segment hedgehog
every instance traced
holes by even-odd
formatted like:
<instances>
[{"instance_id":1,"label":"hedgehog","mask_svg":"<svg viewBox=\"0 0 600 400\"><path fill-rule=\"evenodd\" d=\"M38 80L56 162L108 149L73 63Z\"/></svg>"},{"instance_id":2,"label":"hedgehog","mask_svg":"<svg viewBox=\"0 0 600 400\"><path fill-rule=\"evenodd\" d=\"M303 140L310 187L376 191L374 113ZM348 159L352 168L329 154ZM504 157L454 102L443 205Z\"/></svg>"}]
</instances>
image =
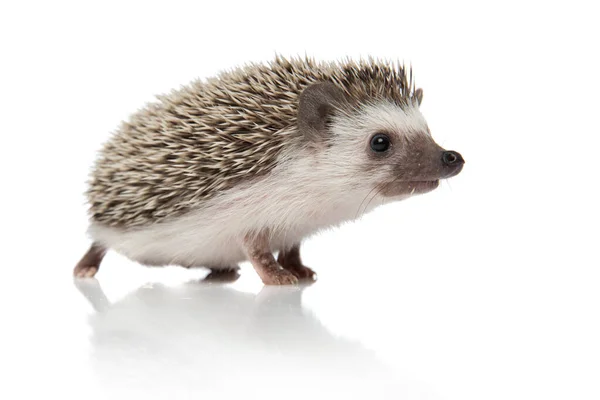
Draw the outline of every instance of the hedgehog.
<instances>
[{"instance_id":1,"label":"hedgehog","mask_svg":"<svg viewBox=\"0 0 600 400\"><path fill-rule=\"evenodd\" d=\"M204 267L210 270L209 277L236 275L241 262L249 261L265 285L283 285L316 280L315 272L303 264L300 255L301 241L320 231L356 219L379 206L429 192L437 188L440 181L457 175L463 168L464 160L460 153L442 148L436 143L420 110L424 90L415 87L411 66L374 58L325 62L309 58L286 58L278 56L270 62L249 64L220 73L213 78L195 81L166 95L157 96L157 100L136 112L114 132L99 153L91 173L86 194L89 205L91 247L75 267L74 276L83 278L95 275L106 252L111 249L143 265L162 266Z\"/></svg>"}]
</instances>

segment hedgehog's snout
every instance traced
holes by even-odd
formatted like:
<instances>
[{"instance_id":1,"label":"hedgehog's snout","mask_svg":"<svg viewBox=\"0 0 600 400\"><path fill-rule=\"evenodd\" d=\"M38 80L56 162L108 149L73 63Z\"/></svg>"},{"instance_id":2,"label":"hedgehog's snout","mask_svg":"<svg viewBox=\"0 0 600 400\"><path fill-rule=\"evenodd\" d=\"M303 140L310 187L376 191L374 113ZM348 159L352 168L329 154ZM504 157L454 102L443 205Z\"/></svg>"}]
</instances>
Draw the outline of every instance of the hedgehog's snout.
<instances>
[{"instance_id":1,"label":"hedgehog's snout","mask_svg":"<svg viewBox=\"0 0 600 400\"><path fill-rule=\"evenodd\" d=\"M461 172L462 169L465 162L461 154L455 151L443 151L441 157L441 161L443 165L443 177L448 178L456 175Z\"/></svg>"}]
</instances>

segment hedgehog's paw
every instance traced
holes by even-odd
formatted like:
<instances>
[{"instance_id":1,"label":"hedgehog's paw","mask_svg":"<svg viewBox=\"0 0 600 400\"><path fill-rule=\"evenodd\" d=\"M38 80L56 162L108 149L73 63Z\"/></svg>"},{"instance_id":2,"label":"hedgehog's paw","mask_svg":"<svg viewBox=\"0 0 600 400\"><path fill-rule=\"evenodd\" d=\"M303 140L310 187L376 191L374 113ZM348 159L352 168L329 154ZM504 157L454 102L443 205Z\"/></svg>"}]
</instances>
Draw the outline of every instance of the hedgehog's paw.
<instances>
[{"instance_id":1,"label":"hedgehog's paw","mask_svg":"<svg viewBox=\"0 0 600 400\"><path fill-rule=\"evenodd\" d=\"M234 268L211 268L209 274L201 281L208 283L229 283L234 282L240 277L239 270L239 266Z\"/></svg>"},{"instance_id":2,"label":"hedgehog's paw","mask_svg":"<svg viewBox=\"0 0 600 400\"><path fill-rule=\"evenodd\" d=\"M281 251L278 256L277 260L280 265L285 269L289 271L293 274L299 279L303 281L313 282L316 281L317 277L316 273L311 269L303 265L300 256L299 245L297 245L288 250Z\"/></svg>"},{"instance_id":3,"label":"hedgehog's paw","mask_svg":"<svg viewBox=\"0 0 600 400\"><path fill-rule=\"evenodd\" d=\"M91 278L95 276L98 271L98 267L96 266L85 266L79 265L74 269L73 273L74 277L79 278Z\"/></svg>"},{"instance_id":4,"label":"hedgehog's paw","mask_svg":"<svg viewBox=\"0 0 600 400\"><path fill-rule=\"evenodd\" d=\"M269 285L294 285L298 284L298 277L289 271L282 268L277 269L270 269L267 274L262 274L261 278L264 284Z\"/></svg>"},{"instance_id":5,"label":"hedgehog's paw","mask_svg":"<svg viewBox=\"0 0 600 400\"><path fill-rule=\"evenodd\" d=\"M288 269L292 274L294 274L299 280L308 281L316 281L317 279L317 275L315 271L314 271L310 268L303 265L297 265L286 269Z\"/></svg>"}]
</instances>

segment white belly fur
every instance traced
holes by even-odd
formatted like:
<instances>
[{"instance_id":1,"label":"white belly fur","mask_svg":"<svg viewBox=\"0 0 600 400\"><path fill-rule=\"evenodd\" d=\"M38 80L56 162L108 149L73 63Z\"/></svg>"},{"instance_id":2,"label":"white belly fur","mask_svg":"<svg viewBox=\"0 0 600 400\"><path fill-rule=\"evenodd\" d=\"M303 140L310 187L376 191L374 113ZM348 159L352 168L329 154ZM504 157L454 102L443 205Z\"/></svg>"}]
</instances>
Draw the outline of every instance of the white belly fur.
<instances>
[{"instance_id":1,"label":"white belly fur","mask_svg":"<svg viewBox=\"0 0 600 400\"><path fill-rule=\"evenodd\" d=\"M372 186L359 186L344 174L337 176L332 173L324 180L324 172L306 158L288 163L288 168L276 169L268 176L251 184L239 186L208 201L200 208L190 212L186 215L145 227L129 230L108 227L93 222L88 231L93 240L134 260L148 265L180 265L190 267L204 266L214 268L224 268L233 266L246 259L241 243L242 238L249 232L255 232L267 229L271 238L270 246L273 251L288 248L317 231L351 220L381 204L384 200L378 196L373 198Z\"/></svg>"}]
</instances>

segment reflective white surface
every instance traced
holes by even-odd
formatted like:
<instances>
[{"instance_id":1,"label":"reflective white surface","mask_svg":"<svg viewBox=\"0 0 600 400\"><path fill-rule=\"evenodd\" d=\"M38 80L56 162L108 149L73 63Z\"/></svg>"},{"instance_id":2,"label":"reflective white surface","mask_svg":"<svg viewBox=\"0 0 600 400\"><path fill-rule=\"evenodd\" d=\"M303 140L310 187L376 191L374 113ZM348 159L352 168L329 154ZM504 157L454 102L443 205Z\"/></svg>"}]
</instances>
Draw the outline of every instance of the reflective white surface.
<instances>
[{"instance_id":1,"label":"reflective white surface","mask_svg":"<svg viewBox=\"0 0 600 400\"><path fill-rule=\"evenodd\" d=\"M246 265L241 278L234 284L207 284L200 281L205 272L174 269L148 270L112 256L96 280L73 282L66 272L6 280L2 350L5 381L0 391L29 399L45 394L70 398L193 398L205 396L212 398L280 398L283 392L289 398L342 396L347 398L416 399L597 398L600 352L599 295L597 289L598 272L572 264L569 274L546 258L539 268L523 262L499 268L492 263L477 265L454 262L444 265L427 256L428 264L394 264L397 271L381 281L364 269L348 266L346 275L341 264L323 265L321 280L311 287L290 288L263 287ZM380 274L392 266L376 255L371 271ZM350 236L340 232L320 239L327 242Z\"/></svg>"},{"instance_id":2,"label":"reflective white surface","mask_svg":"<svg viewBox=\"0 0 600 400\"><path fill-rule=\"evenodd\" d=\"M192 393L215 396L226 396L236 394L256 395L277 398L283 393L292 392L285 397L299 398L313 395L316 388L322 393L362 398L372 395L383 398L394 398L401 390L387 366L359 342L337 337L300 303L303 288L264 287L258 294L242 292L223 285L203 285L196 282L170 287L159 284L144 286L111 305L96 281L77 283L78 288L94 305L97 311L91 318L91 365L100 384L114 395L124 394L119 388L125 383L129 394L162 393L166 395Z\"/></svg>"},{"instance_id":3,"label":"reflective white surface","mask_svg":"<svg viewBox=\"0 0 600 400\"><path fill-rule=\"evenodd\" d=\"M592 1L561 3L508 1L493 6L482 2L370 2L353 6L323 2L164 3L106 2L100 7L80 2L1 3L0 8L1 65L0 74L0 255L0 399L168 399L205 398L275 399L312 398L501 400L510 399L600 399L600 281L598 172L600 67L597 39L600 34ZM307 288L264 288L248 264L242 265L241 279L229 285L202 284L203 270L145 268L109 252L95 281L73 282L70 271L87 248L84 184L95 151L122 119L157 94L240 63L271 58L275 50L285 55L307 53L323 60L370 54L412 62L418 84L424 88L423 112L436 139L444 146L461 152L467 161L463 172L433 193L379 209L357 221L309 239L302 247L304 261L320 275L317 283Z\"/></svg>"}]
</instances>

